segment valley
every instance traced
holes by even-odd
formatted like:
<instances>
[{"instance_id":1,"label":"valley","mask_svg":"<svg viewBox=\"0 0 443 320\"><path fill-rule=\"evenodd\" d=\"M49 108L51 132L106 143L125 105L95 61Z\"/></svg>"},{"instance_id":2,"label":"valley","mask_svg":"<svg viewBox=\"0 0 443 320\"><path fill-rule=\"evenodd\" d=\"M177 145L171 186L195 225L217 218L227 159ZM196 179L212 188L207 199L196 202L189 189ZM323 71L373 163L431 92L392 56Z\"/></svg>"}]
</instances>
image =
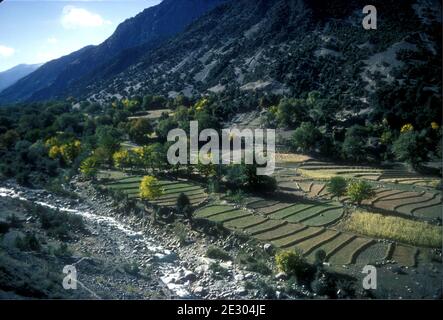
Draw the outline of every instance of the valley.
<instances>
[{"instance_id":1,"label":"valley","mask_svg":"<svg viewBox=\"0 0 443 320\"><path fill-rule=\"evenodd\" d=\"M327 6L316 0L165 0L122 22L107 40L46 63L10 83L0 93L0 299L208 300L387 299L442 299L443 188L442 167L441 17L439 1L405 0L401 7L394 0L374 1L379 17L376 30L362 28L362 0L337 0ZM65 266L76 269L76 290L67 289ZM375 287L366 287L367 270L375 270ZM187 313L204 311L190 308Z\"/></svg>"}]
</instances>

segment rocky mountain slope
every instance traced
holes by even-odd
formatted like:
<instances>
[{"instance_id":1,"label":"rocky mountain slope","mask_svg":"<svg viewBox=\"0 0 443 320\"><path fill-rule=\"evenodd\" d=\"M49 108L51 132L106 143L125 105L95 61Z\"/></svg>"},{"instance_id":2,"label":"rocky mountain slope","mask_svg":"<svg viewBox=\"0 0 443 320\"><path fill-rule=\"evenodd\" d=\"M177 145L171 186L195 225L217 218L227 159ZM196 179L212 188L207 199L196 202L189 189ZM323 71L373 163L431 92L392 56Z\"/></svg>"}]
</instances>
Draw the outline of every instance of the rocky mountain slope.
<instances>
[{"instance_id":1,"label":"rocky mountain slope","mask_svg":"<svg viewBox=\"0 0 443 320\"><path fill-rule=\"evenodd\" d=\"M411 99L422 105L432 96L438 96L440 85L438 72L441 68L441 21L439 1L407 0L399 6L397 1L374 1L378 11L378 30L365 30L362 26L364 1L329 1L325 3L315 0L286 0L258 1L238 0L220 6L196 22L187 30L141 58L138 62L116 77L105 78L90 85L73 88L71 92L77 96L88 97L98 101L105 101L116 95L166 94L173 97L181 93L190 96L213 93L224 95L232 98L261 92L300 97L304 97L311 91L319 91L322 96L337 100L344 114L366 112L370 99L377 101L379 90L392 85L396 88L413 83L414 88ZM430 108L438 108L438 103L433 103Z\"/></svg>"},{"instance_id":2,"label":"rocky mountain slope","mask_svg":"<svg viewBox=\"0 0 443 320\"><path fill-rule=\"evenodd\" d=\"M225 0L166 0L158 5L147 9L133 18L127 20L118 26L114 34L99 46L89 46L71 54L47 63L38 70L25 78L15 85L9 88L0 95L0 102L7 103L19 101L27 101L44 100L62 97L75 82L87 83L101 76L109 77L114 74L123 70L134 59L125 60L128 55L125 51L135 47L142 46L138 50L132 51L132 55L148 52L169 38L184 30L190 23ZM118 65L113 64L112 60L117 57L119 61ZM108 67L115 65L112 69Z\"/></svg>"}]
</instances>

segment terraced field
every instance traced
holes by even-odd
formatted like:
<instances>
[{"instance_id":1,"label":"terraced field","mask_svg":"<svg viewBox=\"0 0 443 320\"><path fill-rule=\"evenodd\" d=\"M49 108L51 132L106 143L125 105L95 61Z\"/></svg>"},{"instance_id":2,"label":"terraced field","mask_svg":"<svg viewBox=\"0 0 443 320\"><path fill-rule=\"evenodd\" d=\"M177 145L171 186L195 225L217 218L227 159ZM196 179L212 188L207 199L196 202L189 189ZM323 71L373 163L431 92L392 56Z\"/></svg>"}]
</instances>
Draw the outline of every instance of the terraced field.
<instances>
[{"instance_id":1,"label":"terraced field","mask_svg":"<svg viewBox=\"0 0 443 320\"><path fill-rule=\"evenodd\" d=\"M340 176L346 178L358 178L389 183L403 184L407 185L429 187L433 188L437 186L441 179L435 176L427 176L412 172L403 167L389 169L385 169L363 166L352 166L338 165L331 163L315 161L311 160L312 161L307 161L300 165L298 172L305 177L314 179L325 180L335 176Z\"/></svg>"},{"instance_id":2,"label":"terraced field","mask_svg":"<svg viewBox=\"0 0 443 320\"><path fill-rule=\"evenodd\" d=\"M391 211L424 219L431 219L442 218L443 210L441 193L434 191L418 191L398 190L379 187L374 187L376 195L373 199L363 201L364 205L372 206L375 208ZM291 182L281 183L284 187L283 191L287 191L292 185L292 194L299 190L302 190L307 197L314 199L316 198L331 199L331 195L327 191L325 183L312 182ZM341 201L347 201L348 197L343 197Z\"/></svg>"},{"instance_id":3,"label":"terraced field","mask_svg":"<svg viewBox=\"0 0 443 320\"><path fill-rule=\"evenodd\" d=\"M210 205L198 210L195 214L196 218L201 218L220 223L230 230L240 231L260 241L271 243L277 248L296 249L302 251L309 262L314 262L315 254L318 250L324 250L326 254L326 260L332 265L340 265L355 264L364 265L390 259L394 260L403 265L408 266L415 264L417 249L412 247L378 242L373 239L359 236L349 233L317 226L309 226L303 223L291 223L282 219L277 219L243 209L239 209L229 205ZM265 202L259 200L252 203L258 209L267 209L261 205L267 204L271 206L277 206L275 202Z\"/></svg>"},{"instance_id":4,"label":"terraced field","mask_svg":"<svg viewBox=\"0 0 443 320\"><path fill-rule=\"evenodd\" d=\"M188 196L192 205L198 205L207 199L207 195L202 187L186 181L160 181L161 184L164 190L164 195L157 200L151 202L158 205L168 207L172 207L176 205L176 201L179 195L183 193ZM130 176L132 177L121 178L106 184L104 186L112 190L119 190L127 194L129 198L135 199L139 199L139 187L142 177L143 176Z\"/></svg>"},{"instance_id":5,"label":"terraced field","mask_svg":"<svg viewBox=\"0 0 443 320\"><path fill-rule=\"evenodd\" d=\"M376 197L370 201L363 202L373 206L376 208L397 212L402 214L414 216L425 219L434 219L442 216L443 211L441 193L433 192L415 192L398 190L378 189Z\"/></svg>"},{"instance_id":6,"label":"terraced field","mask_svg":"<svg viewBox=\"0 0 443 320\"><path fill-rule=\"evenodd\" d=\"M325 226L333 224L341 219L344 213L341 205L333 202L317 202L301 201L297 203L292 203L272 201L259 201L254 203L249 204L248 207L271 219L284 220L291 223L302 223L308 226Z\"/></svg>"}]
</instances>

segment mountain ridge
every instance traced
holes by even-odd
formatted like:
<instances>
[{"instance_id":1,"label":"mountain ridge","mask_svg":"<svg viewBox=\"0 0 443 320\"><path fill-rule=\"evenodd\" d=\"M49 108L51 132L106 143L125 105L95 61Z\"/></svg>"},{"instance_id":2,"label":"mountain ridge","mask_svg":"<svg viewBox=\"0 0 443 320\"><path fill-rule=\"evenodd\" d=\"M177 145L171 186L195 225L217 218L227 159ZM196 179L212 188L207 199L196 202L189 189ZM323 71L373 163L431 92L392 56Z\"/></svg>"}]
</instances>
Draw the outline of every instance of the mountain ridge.
<instances>
[{"instance_id":1,"label":"mountain ridge","mask_svg":"<svg viewBox=\"0 0 443 320\"><path fill-rule=\"evenodd\" d=\"M13 67L7 70L0 72L0 92L12 85L29 74L33 72L43 65L44 64L20 64L18 65Z\"/></svg>"},{"instance_id":2,"label":"mountain ridge","mask_svg":"<svg viewBox=\"0 0 443 320\"><path fill-rule=\"evenodd\" d=\"M157 5L146 9L134 17L126 20L118 26L113 35L98 46L88 46L61 58L53 60L43 65L37 73L32 73L13 86L9 88L0 94L0 102L9 103L23 101L37 101L58 98L74 83L80 79L86 80L94 71L104 67L107 63L124 51L142 45L145 50L151 50L172 36L182 31L194 20L214 7L224 2L226 0L166 0Z\"/></svg>"}]
</instances>

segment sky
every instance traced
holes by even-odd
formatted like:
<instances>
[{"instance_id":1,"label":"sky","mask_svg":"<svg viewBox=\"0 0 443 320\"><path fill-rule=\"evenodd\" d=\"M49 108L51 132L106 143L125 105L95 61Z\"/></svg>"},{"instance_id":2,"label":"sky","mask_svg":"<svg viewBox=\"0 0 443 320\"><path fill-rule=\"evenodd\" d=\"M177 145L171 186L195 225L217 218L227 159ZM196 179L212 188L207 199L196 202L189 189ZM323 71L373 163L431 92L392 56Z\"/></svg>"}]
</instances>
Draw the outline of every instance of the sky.
<instances>
[{"instance_id":1,"label":"sky","mask_svg":"<svg viewBox=\"0 0 443 320\"><path fill-rule=\"evenodd\" d=\"M78 1L62 0L0 0L0 72L11 68L19 64L30 64L43 63L61 57L86 46L100 44L112 34L120 23L149 7L158 4L162 0L82 0Z\"/></svg>"}]
</instances>

